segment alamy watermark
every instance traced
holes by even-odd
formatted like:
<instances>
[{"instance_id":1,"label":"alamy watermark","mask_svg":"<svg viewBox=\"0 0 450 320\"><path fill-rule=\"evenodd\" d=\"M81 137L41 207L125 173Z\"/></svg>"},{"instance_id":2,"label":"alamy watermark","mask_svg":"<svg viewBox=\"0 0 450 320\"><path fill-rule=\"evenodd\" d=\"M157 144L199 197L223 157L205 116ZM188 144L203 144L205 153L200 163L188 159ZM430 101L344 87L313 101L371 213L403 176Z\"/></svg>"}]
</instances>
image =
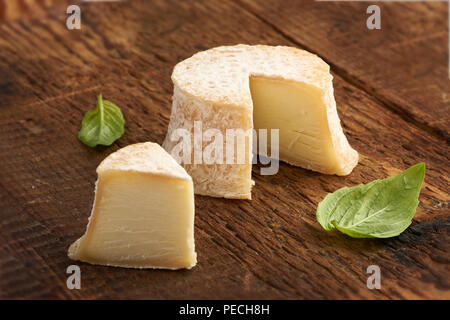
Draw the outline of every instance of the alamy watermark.
<instances>
[{"instance_id":1,"label":"alamy watermark","mask_svg":"<svg viewBox=\"0 0 450 320\"><path fill-rule=\"evenodd\" d=\"M72 30L77 29L77 30L81 29L81 10L79 6L77 5L71 5L67 7L66 14L70 15L67 17L66 21L66 25L67 29Z\"/></svg>"},{"instance_id":2,"label":"alamy watermark","mask_svg":"<svg viewBox=\"0 0 450 320\"><path fill-rule=\"evenodd\" d=\"M221 130L213 128L203 130L202 121L194 121L193 129L178 128L174 130L169 138L173 142L177 142L171 151L172 157L179 163L184 165L189 164L203 164L207 165L218 164L256 164L259 158L261 164L270 166L261 168L261 175L273 175L277 173L279 169L279 129L270 129L270 149L268 147L268 129L251 129L245 130L241 128Z\"/></svg>"},{"instance_id":3,"label":"alamy watermark","mask_svg":"<svg viewBox=\"0 0 450 320\"><path fill-rule=\"evenodd\" d=\"M368 18L366 22L366 25L369 30L377 29L381 29L381 14L380 7L377 5L371 5L367 8L366 12L367 14L371 14Z\"/></svg>"},{"instance_id":4,"label":"alamy watermark","mask_svg":"<svg viewBox=\"0 0 450 320\"><path fill-rule=\"evenodd\" d=\"M367 267L366 273L371 275L367 278L366 286L367 284L367 288L372 290L375 289L381 289L381 270L379 266L377 265L371 265Z\"/></svg>"},{"instance_id":5,"label":"alamy watermark","mask_svg":"<svg viewBox=\"0 0 450 320\"><path fill-rule=\"evenodd\" d=\"M81 289L81 270L79 266L77 265L71 265L67 267L66 272L69 275L67 279L66 284L67 288L71 290L76 289Z\"/></svg>"}]
</instances>

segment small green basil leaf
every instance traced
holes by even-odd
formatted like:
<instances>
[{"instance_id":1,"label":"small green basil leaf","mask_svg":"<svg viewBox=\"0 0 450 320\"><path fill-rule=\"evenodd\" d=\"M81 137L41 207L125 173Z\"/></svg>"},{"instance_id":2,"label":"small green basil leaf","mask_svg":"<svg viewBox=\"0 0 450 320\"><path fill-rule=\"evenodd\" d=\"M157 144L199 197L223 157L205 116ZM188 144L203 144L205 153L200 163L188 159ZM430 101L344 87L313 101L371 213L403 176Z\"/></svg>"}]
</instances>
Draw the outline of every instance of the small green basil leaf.
<instances>
[{"instance_id":1,"label":"small green basil leaf","mask_svg":"<svg viewBox=\"0 0 450 320\"><path fill-rule=\"evenodd\" d=\"M385 238L397 236L401 233L410 225L419 202L418 200L425 174L425 163L419 163L395 176L381 180L376 180L364 185L360 185L349 188L345 187L327 195L317 208L317 219L324 229L329 231L335 229L354 238Z\"/></svg>"},{"instance_id":2,"label":"small green basil leaf","mask_svg":"<svg viewBox=\"0 0 450 320\"><path fill-rule=\"evenodd\" d=\"M86 145L90 147L94 147L97 145L102 145L109 146L123 135L125 121L120 108L113 103L102 99L101 93L98 97L96 108L88 111L85 115L82 122L82 127L78 135L78 139Z\"/></svg>"}]
</instances>

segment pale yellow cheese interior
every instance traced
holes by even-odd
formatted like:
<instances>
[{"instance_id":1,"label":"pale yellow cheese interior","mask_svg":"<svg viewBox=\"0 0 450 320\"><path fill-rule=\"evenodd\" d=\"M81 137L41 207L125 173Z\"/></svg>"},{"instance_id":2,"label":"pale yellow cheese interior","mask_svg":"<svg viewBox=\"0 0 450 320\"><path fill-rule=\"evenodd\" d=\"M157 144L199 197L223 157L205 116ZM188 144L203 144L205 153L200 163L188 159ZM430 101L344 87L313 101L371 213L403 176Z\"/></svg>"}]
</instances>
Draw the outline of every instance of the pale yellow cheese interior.
<instances>
[{"instance_id":1,"label":"pale yellow cheese interior","mask_svg":"<svg viewBox=\"0 0 450 320\"><path fill-rule=\"evenodd\" d=\"M204 128L216 129L225 137L228 130L241 129L247 132L253 129L266 129L270 134L270 129L279 129L279 152L278 159L300 167L326 174L349 175L358 162L358 153L350 145L342 129L337 111L330 68L324 61L314 54L292 47L256 45L234 45L214 48L197 53L176 65L171 77L174 84L173 105L167 134L163 145L164 149L170 153L177 150L176 134L179 128L191 132L196 122L202 122ZM251 199L251 166L247 163L235 162L226 166L221 163L207 164L185 162L181 163L194 181L195 190L197 194L230 198ZM260 144L262 139L255 140L246 147L245 154L255 152L252 145ZM272 161L269 174L276 174L278 168ZM267 155L272 158L278 157L269 150ZM267 144L267 150L269 147L274 140ZM261 138L261 132L255 132ZM203 142L202 149L207 148Z\"/></svg>"},{"instance_id":2,"label":"pale yellow cheese interior","mask_svg":"<svg viewBox=\"0 0 450 320\"><path fill-rule=\"evenodd\" d=\"M190 268L196 264L196 254L194 248L193 226L194 218L194 201L192 181L149 173L115 170L100 173L96 193L96 197L92 213L86 234L69 248L69 256L73 259L80 260L95 264L141 268L167 268L171 269Z\"/></svg>"},{"instance_id":3,"label":"pale yellow cheese interior","mask_svg":"<svg viewBox=\"0 0 450 320\"><path fill-rule=\"evenodd\" d=\"M279 129L279 159L294 165L326 172L335 172L337 156L331 138L326 111L326 105L323 99L323 93L318 89L308 84L271 78L257 77L250 77L250 89L253 102L253 123L255 129ZM270 150L270 143L267 148Z\"/></svg>"}]
</instances>

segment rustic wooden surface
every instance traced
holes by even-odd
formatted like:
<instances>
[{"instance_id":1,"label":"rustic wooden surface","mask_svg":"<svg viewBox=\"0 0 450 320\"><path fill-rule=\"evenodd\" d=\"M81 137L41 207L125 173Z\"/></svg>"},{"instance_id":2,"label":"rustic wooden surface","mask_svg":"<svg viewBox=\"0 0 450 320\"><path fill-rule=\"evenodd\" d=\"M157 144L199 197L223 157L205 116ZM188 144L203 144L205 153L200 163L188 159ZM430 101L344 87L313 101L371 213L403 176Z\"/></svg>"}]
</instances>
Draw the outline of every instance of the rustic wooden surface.
<instances>
[{"instance_id":1,"label":"rustic wooden surface","mask_svg":"<svg viewBox=\"0 0 450 320\"><path fill-rule=\"evenodd\" d=\"M237 298L340 299L371 298L377 299L450 298L449 160L449 117L450 93L447 52L448 44L447 3L381 3L382 29L370 31L365 27L367 3L339 3L306 1L268 0L125 1L118 3L82 3L82 30L70 31L65 28L65 1L21 1L22 7L12 11L12 1L0 1L0 298L142 298L158 299ZM199 265L190 271L132 270L80 264L82 273L82 290L66 289L66 267L72 263L66 256L68 246L84 232L94 196L95 168L106 155L129 144L148 140L162 143L169 120L172 88L170 76L174 64L200 50L220 45L237 43L287 45L307 49L320 55L332 66L338 110L351 145L360 153L361 161L351 175L345 177L329 176L282 164L276 176L259 176L254 169L253 201L229 200L196 196L195 234ZM352 239L340 234L324 232L314 218L316 206L326 194L339 188L390 176L420 161L427 162L427 173L414 223L399 237L382 240ZM99 92L122 108L126 121L125 135L111 147L87 148L76 139L84 112L93 107ZM368 290L366 268L373 264L379 265L382 273L382 290Z\"/></svg>"}]
</instances>

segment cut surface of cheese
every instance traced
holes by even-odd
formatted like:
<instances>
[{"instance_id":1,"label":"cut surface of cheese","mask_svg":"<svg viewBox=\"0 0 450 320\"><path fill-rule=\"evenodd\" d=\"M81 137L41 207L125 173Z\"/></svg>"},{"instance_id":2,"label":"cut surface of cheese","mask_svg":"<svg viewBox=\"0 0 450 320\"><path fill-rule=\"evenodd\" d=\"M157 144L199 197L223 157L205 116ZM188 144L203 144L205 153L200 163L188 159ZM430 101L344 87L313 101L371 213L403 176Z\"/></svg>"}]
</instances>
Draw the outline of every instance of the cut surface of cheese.
<instances>
[{"instance_id":1,"label":"cut surface of cheese","mask_svg":"<svg viewBox=\"0 0 450 320\"><path fill-rule=\"evenodd\" d=\"M237 45L214 48L198 53L176 65L172 74L174 89L172 111L167 135L163 146L170 154L179 142L172 134L178 129L185 129L193 133L194 121L201 121L203 131L210 129L218 129L225 138L227 129L279 129L279 159L293 165L327 174L348 175L358 162L358 154L349 144L343 132L337 112L333 93L332 78L327 64L314 54L293 47L259 45L255 46ZM251 163L219 164L197 164L193 162L182 164L194 180L195 192L199 194L230 198L251 198ZM245 144L246 152L254 145L251 140ZM206 142L200 147L205 148Z\"/></svg>"},{"instance_id":2,"label":"cut surface of cheese","mask_svg":"<svg viewBox=\"0 0 450 320\"><path fill-rule=\"evenodd\" d=\"M194 244L194 195L192 179L180 165L163 149L158 144L148 142L127 146L108 156L97 168L98 178L96 185L96 193L93 208L85 234L70 246L68 254L71 259L84 261L93 264L135 268L163 268L168 269L191 268L196 264L196 256Z\"/></svg>"}]
</instances>

